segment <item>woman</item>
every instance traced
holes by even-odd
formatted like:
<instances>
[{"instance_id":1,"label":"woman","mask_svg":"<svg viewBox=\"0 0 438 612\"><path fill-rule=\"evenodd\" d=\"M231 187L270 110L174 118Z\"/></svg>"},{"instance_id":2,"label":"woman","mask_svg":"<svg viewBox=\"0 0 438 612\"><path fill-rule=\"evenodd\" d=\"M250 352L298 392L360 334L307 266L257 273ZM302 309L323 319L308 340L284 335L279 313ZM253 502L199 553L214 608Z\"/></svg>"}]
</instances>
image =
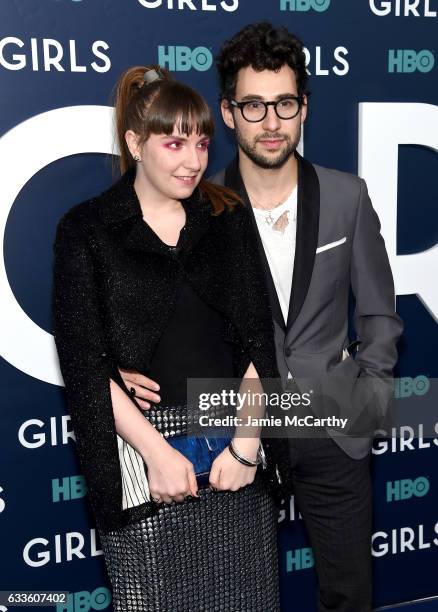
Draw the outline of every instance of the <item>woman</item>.
<instances>
[{"instance_id":1,"label":"woman","mask_svg":"<svg viewBox=\"0 0 438 612\"><path fill-rule=\"evenodd\" d=\"M192 462L172 445L173 438L187 431L187 378L277 377L271 315L249 216L231 191L207 183L201 178L207 166L209 141L213 133L213 120L207 104L194 90L169 78L158 66L128 68L117 83L115 107L122 177L101 195L74 206L58 223L54 252L54 333L79 455L95 517L112 586L115 610L158 611L273 611L279 609L276 540L276 510L261 473L274 474L276 466L270 460L266 469L258 465L259 437L234 437L232 449L222 450L211 465L210 486L199 487ZM161 404L144 415L120 377L119 368L136 370L161 380Z\"/></svg>"}]
</instances>

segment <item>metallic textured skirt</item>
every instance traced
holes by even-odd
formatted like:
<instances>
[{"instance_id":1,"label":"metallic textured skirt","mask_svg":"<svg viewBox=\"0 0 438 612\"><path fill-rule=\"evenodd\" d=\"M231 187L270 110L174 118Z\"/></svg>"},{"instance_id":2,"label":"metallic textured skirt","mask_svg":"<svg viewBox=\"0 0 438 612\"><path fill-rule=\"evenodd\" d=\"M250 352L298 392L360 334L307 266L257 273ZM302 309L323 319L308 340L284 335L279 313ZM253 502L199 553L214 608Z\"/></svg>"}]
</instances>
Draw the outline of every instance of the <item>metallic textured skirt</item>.
<instances>
[{"instance_id":1,"label":"metallic textured skirt","mask_svg":"<svg viewBox=\"0 0 438 612\"><path fill-rule=\"evenodd\" d=\"M274 612L280 611L277 547L277 528L278 510L257 476L253 483L237 491L213 491L208 488L199 488L200 500L187 500L181 503L163 504L158 514L112 532L99 535L113 592L114 611L157 612Z\"/></svg>"}]
</instances>

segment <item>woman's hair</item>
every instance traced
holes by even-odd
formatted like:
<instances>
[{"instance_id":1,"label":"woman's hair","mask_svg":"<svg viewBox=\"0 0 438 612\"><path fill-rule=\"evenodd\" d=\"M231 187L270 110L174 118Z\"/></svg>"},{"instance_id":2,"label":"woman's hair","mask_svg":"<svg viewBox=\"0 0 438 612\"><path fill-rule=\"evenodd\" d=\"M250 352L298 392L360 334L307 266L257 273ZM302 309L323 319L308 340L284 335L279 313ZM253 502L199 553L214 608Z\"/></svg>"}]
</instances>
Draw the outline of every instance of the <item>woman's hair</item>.
<instances>
[{"instance_id":1,"label":"woman's hair","mask_svg":"<svg viewBox=\"0 0 438 612\"><path fill-rule=\"evenodd\" d=\"M214 121L210 108L202 96L192 88L173 79L169 72L156 64L146 66L134 66L124 71L117 82L112 95L112 102L115 108L115 131L120 154L119 169L122 174L135 165L125 139L126 130L131 130L137 134L140 147L152 134L162 134L171 135L176 124L180 132L188 136L194 132L199 135L213 136L214 130ZM201 193L210 198L216 215L226 208L231 208L239 198L232 190L201 179L199 186ZM150 71L154 71L161 77L148 81L144 76Z\"/></svg>"},{"instance_id":2,"label":"woman's hair","mask_svg":"<svg viewBox=\"0 0 438 612\"><path fill-rule=\"evenodd\" d=\"M227 99L234 98L236 89L237 75L240 69L250 66L256 71L268 70L276 71L286 64L294 71L299 95L309 94L306 88L307 80L306 61L301 40L291 33L284 27L275 27L267 21L248 25L235 34L232 38L224 42L216 59L216 64L219 77L221 97Z\"/></svg>"}]
</instances>

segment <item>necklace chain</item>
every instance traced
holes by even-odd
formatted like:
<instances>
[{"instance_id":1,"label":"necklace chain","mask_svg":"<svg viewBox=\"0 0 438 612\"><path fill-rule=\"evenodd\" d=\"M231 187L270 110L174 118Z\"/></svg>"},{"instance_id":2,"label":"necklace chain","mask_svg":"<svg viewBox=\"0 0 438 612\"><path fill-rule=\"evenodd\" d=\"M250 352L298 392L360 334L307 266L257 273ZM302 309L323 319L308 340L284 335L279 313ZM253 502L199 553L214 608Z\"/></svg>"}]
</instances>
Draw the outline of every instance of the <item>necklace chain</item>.
<instances>
[{"instance_id":1,"label":"necklace chain","mask_svg":"<svg viewBox=\"0 0 438 612\"><path fill-rule=\"evenodd\" d=\"M265 218L265 222L269 225L272 225L274 222L274 218L272 215L272 211L279 207L282 204L286 201L288 196L284 200L284 195L281 200L276 204L273 206L269 208L266 207L253 196L254 195L248 194L251 200L252 200L262 208L262 210L268 213Z\"/></svg>"}]
</instances>

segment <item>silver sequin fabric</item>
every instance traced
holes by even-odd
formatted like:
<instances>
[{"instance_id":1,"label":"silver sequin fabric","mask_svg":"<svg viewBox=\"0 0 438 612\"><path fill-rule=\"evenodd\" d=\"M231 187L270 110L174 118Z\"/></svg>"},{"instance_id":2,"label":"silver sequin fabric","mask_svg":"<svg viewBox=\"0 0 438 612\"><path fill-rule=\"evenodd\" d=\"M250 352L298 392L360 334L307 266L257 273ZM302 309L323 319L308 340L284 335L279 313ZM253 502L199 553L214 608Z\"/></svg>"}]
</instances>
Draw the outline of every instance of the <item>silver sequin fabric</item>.
<instances>
[{"instance_id":1,"label":"silver sequin fabric","mask_svg":"<svg viewBox=\"0 0 438 612\"><path fill-rule=\"evenodd\" d=\"M213 491L208 488L199 488L200 499L161 505L158 514L100 536L105 561L113 592L113 604L115 612L274 612L280 611L277 542L277 529L278 511L260 479L256 477L253 483L236 491Z\"/></svg>"}]
</instances>

